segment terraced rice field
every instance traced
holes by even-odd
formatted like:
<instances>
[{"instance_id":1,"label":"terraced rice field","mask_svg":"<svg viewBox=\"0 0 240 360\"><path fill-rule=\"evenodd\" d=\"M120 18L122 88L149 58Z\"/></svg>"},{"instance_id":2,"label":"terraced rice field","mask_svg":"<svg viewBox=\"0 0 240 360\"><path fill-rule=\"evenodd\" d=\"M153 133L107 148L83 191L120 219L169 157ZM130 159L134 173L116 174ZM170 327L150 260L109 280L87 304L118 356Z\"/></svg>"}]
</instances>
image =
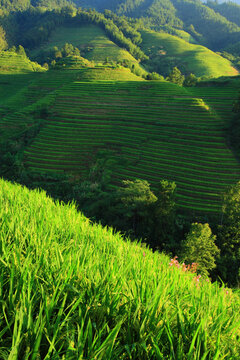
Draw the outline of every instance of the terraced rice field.
<instances>
[{"instance_id":1,"label":"terraced rice field","mask_svg":"<svg viewBox=\"0 0 240 360\"><path fill-rule=\"evenodd\" d=\"M25 127L32 124L32 115L29 116L29 107L34 105L48 97L48 98L53 97L56 90L75 80L79 77L79 71L73 71L68 69L64 71L50 71L43 73L19 74L14 76L12 75L0 75L0 91L3 90L3 95L0 100L0 132L3 132L5 138L10 137L16 132L20 131Z\"/></svg>"},{"instance_id":2,"label":"terraced rice field","mask_svg":"<svg viewBox=\"0 0 240 360\"><path fill-rule=\"evenodd\" d=\"M27 73L35 71L45 71L41 66L31 61L27 58L24 56L11 52L4 51L0 51L0 74L5 73L10 73L14 74L19 73Z\"/></svg>"},{"instance_id":3,"label":"terraced rice field","mask_svg":"<svg viewBox=\"0 0 240 360\"><path fill-rule=\"evenodd\" d=\"M216 113L221 119L226 121L226 125L231 118L234 100L238 96L240 88L240 84L239 79L229 81L229 83L224 84L216 86L193 87L188 90L190 92L195 96L203 99L209 106L211 110L216 112Z\"/></svg>"},{"instance_id":4,"label":"terraced rice field","mask_svg":"<svg viewBox=\"0 0 240 360\"><path fill-rule=\"evenodd\" d=\"M177 199L180 207L193 210L207 212L218 212L221 204L220 194L228 185L236 182L240 176L240 166L227 146L225 140L225 133L227 114L230 114L232 99L237 94L235 88L230 86L216 92L216 88L197 88L191 91L166 82L81 82L75 81L59 90L51 109L52 115L47 120L45 125L35 140L25 152L25 160L32 170L78 173L85 177L89 163L94 159L96 153L102 149L112 149L115 158L120 160L118 165L114 172L114 184L123 179L130 179L139 178L148 180L154 189L160 179L167 179L176 181L178 190ZM225 101L226 109L221 107ZM212 97L215 90L216 98ZM201 95L205 101L198 97Z\"/></svg>"}]
</instances>

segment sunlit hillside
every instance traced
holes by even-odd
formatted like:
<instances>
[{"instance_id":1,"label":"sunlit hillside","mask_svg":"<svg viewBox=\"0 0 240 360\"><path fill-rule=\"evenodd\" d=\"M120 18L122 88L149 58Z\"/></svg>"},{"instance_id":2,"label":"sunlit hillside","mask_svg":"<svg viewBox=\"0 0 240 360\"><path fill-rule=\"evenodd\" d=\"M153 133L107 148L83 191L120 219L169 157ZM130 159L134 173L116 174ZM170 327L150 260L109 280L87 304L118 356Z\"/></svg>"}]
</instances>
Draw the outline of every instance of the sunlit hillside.
<instances>
[{"instance_id":1,"label":"sunlit hillside","mask_svg":"<svg viewBox=\"0 0 240 360\"><path fill-rule=\"evenodd\" d=\"M0 237L1 307L2 311L0 339L0 359L103 359L132 359L136 360L159 359L238 359L240 349L239 344L239 297L230 290L208 282L175 266L173 261L164 255L149 250L122 238L119 234L114 234L112 230L93 224L77 211L73 205L56 204L44 194L14 185L0 180Z\"/></svg>"},{"instance_id":2,"label":"sunlit hillside","mask_svg":"<svg viewBox=\"0 0 240 360\"><path fill-rule=\"evenodd\" d=\"M97 63L106 62L121 62L128 61L133 64L140 74L145 74L146 70L140 66L136 59L126 50L120 47L110 40L104 31L104 30L97 26L89 24L84 26L71 26L59 27L54 31L53 31L46 44L36 48L31 54L33 58L38 56L42 52L46 52L52 49L56 46L60 49L64 46L65 43L70 43L79 48L84 57Z\"/></svg>"},{"instance_id":3,"label":"sunlit hillside","mask_svg":"<svg viewBox=\"0 0 240 360\"><path fill-rule=\"evenodd\" d=\"M14 52L13 52L4 51L0 52L0 74L10 73L13 74L17 74L46 71L45 70L44 68L43 68L38 64L29 60L26 56L18 54Z\"/></svg>"},{"instance_id":4,"label":"sunlit hillside","mask_svg":"<svg viewBox=\"0 0 240 360\"><path fill-rule=\"evenodd\" d=\"M185 74L193 73L199 77L209 77L230 76L237 75L238 71L233 66L230 61L220 56L203 46L190 43L176 36L174 36L164 33L159 33L152 31L143 31L142 34L143 42L141 46L144 51L151 59L146 63L148 63L152 71L157 71L165 75L169 73L173 66L177 66Z\"/></svg>"},{"instance_id":5,"label":"sunlit hillside","mask_svg":"<svg viewBox=\"0 0 240 360\"><path fill-rule=\"evenodd\" d=\"M155 187L161 178L176 181L178 189L177 195L179 206L186 208L207 212L219 212L221 205L221 193L229 185L237 181L240 174L240 166L225 142L225 132L228 119L225 117L231 110L232 99L235 95L236 89L230 86L221 93L221 88L216 92L214 88L196 90L196 94L171 83L163 82L81 82L77 81L62 88L52 100L51 109L52 114L47 117L41 130L30 146L25 149L25 163L33 170L44 172L64 172L76 174L85 178L99 151L105 149L111 151L110 156L118 162L113 171L113 181L119 184L120 180L139 178L147 180ZM211 98L213 93L218 94L220 102ZM4 129L10 119L6 118L1 123ZM16 127L20 125L14 117L11 122ZM200 98L204 95L205 99Z\"/></svg>"}]
</instances>

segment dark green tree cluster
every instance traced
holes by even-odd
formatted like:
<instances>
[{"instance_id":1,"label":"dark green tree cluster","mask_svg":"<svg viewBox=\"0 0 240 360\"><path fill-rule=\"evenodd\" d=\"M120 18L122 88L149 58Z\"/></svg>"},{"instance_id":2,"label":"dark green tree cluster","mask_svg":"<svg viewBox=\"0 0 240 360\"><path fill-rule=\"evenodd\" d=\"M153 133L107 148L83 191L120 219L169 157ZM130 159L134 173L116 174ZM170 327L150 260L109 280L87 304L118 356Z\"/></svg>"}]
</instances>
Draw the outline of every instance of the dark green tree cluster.
<instances>
[{"instance_id":1,"label":"dark green tree cluster","mask_svg":"<svg viewBox=\"0 0 240 360\"><path fill-rule=\"evenodd\" d=\"M33 33L28 40L33 42L37 38L43 40L47 38L52 26L52 19L43 24L46 19L40 16L45 14L47 10L56 10L60 18L62 12L71 16L76 12L73 5L82 6L89 10L80 10L87 13L88 20L97 23L107 31L114 41L128 49L135 56L140 59L143 55L137 45L141 44L141 33L137 30L146 27L169 32L174 32L174 28L183 29L190 33L198 42L209 47L214 50L221 50L227 46L238 42L240 33L240 22L239 18L240 6L232 3L222 4L215 2L211 2L204 4L198 0L101 0L75 0L71 2L67 0L0 0L0 18L1 13L7 15L10 11L14 11L18 14L13 21L18 23L9 29L10 33L15 26L15 35L20 34L26 34L28 26L23 26L30 21L29 14L35 14L33 23L37 26L32 25L30 28ZM27 11L25 19L19 15ZM100 11L105 12L105 16L97 12L94 8ZM36 25L36 16L40 17L39 18ZM3 29L8 32L4 25ZM21 25L19 29L19 21Z\"/></svg>"},{"instance_id":2,"label":"dark green tree cluster","mask_svg":"<svg viewBox=\"0 0 240 360\"><path fill-rule=\"evenodd\" d=\"M184 23L185 27L192 25L194 26L195 31L203 35L202 43L207 46L214 50L221 49L228 44L238 41L240 33L240 29L238 25L228 20L217 12L207 6L199 1L183 0L174 0L174 6L178 11L178 15Z\"/></svg>"},{"instance_id":3,"label":"dark green tree cluster","mask_svg":"<svg viewBox=\"0 0 240 360\"><path fill-rule=\"evenodd\" d=\"M234 2L231 1L227 2L220 3L216 1L208 1L207 4L207 6L214 10L216 12L220 14L226 18L228 20L240 26L240 6Z\"/></svg>"},{"instance_id":4,"label":"dark green tree cluster","mask_svg":"<svg viewBox=\"0 0 240 360\"><path fill-rule=\"evenodd\" d=\"M125 15L133 17L146 18L152 26L159 26L167 24L178 27L182 27L184 25L178 15L173 3L169 0L160 0L162 1L156 0L151 1L143 0L126 0L128 1L123 1L117 6L116 12L121 15Z\"/></svg>"},{"instance_id":5,"label":"dark green tree cluster","mask_svg":"<svg viewBox=\"0 0 240 360\"><path fill-rule=\"evenodd\" d=\"M0 51L3 50L5 50L7 47L6 34L2 26L0 26Z\"/></svg>"},{"instance_id":6,"label":"dark green tree cluster","mask_svg":"<svg viewBox=\"0 0 240 360\"><path fill-rule=\"evenodd\" d=\"M61 8L61 7L69 5L69 1L67 0L0 0L0 9L3 9L7 11L23 11L32 7L36 7L43 8L51 10L52 9Z\"/></svg>"},{"instance_id":7,"label":"dark green tree cluster","mask_svg":"<svg viewBox=\"0 0 240 360\"><path fill-rule=\"evenodd\" d=\"M188 264L196 263L198 272L204 276L209 276L209 270L216 268L216 258L218 258L220 251L216 244L216 236L212 234L211 227L210 229L209 224L193 223L185 239L182 243L181 258Z\"/></svg>"},{"instance_id":8,"label":"dark green tree cluster","mask_svg":"<svg viewBox=\"0 0 240 360\"><path fill-rule=\"evenodd\" d=\"M156 72L151 72L153 73L148 73L145 77L146 80L160 80L160 81L164 80L164 77Z\"/></svg>"},{"instance_id":9,"label":"dark green tree cluster","mask_svg":"<svg viewBox=\"0 0 240 360\"><path fill-rule=\"evenodd\" d=\"M237 184L233 186L223 195L223 199L222 216L221 223L218 227L217 240L218 245L221 250L221 256L218 262L218 268L222 279L232 284L236 284L240 285L240 181Z\"/></svg>"},{"instance_id":10,"label":"dark green tree cluster","mask_svg":"<svg viewBox=\"0 0 240 360\"><path fill-rule=\"evenodd\" d=\"M25 48L32 48L47 40L50 34L56 27L64 24L69 25L94 24L103 28L111 40L120 46L126 48L136 59L143 60L147 58L141 49L137 45L132 42L131 38L127 38L114 22L112 19L106 17L102 14L92 9L88 10L77 9L72 6L68 6L61 9L57 9L52 11L48 11L42 12L41 9L30 9L19 14L16 18L20 32L18 42L21 42Z\"/></svg>"},{"instance_id":11,"label":"dark green tree cluster","mask_svg":"<svg viewBox=\"0 0 240 360\"><path fill-rule=\"evenodd\" d=\"M220 50L230 42L234 43L238 41L240 32L240 23L239 16L240 6L232 3L220 4L216 2L209 2L206 4L198 0L123 0L119 1L105 0L100 1L94 0L75 0L76 3L82 6L93 7L101 11L105 9L109 9L113 11L117 14L139 19L139 26L153 28L159 31L162 25L169 25L177 28L181 28L191 33L193 37L203 44L215 50Z\"/></svg>"},{"instance_id":12,"label":"dark green tree cluster","mask_svg":"<svg viewBox=\"0 0 240 360\"><path fill-rule=\"evenodd\" d=\"M80 50L76 47L71 44L67 43L66 42L62 48L57 48L59 47L55 46L53 48L41 53L34 59L38 61L38 62L42 64L45 63L54 65L61 59L63 59L67 57L80 57Z\"/></svg>"},{"instance_id":13,"label":"dark green tree cluster","mask_svg":"<svg viewBox=\"0 0 240 360\"><path fill-rule=\"evenodd\" d=\"M135 24L131 21L130 23L130 19L124 16L119 16L117 15L113 12L109 10L104 10L104 15L107 19L111 19L117 26L122 33L128 38L130 38L133 43L137 45L141 44L142 40L141 34L136 28L136 22Z\"/></svg>"},{"instance_id":14,"label":"dark green tree cluster","mask_svg":"<svg viewBox=\"0 0 240 360\"><path fill-rule=\"evenodd\" d=\"M239 142L240 136L240 92L237 99L234 102L232 112L233 110L233 116L229 126L228 133L228 139L230 147L231 147L238 159L240 159L240 140Z\"/></svg>"},{"instance_id":15,"label":"dark green tree cluster","mask_svg":"<svg viewBox=\"0 0 240 360\"><path fill-rule=\"evenodd\" d=\"M166 79L166 80L178 85L182 86L184 82L185 78L185 77L177 67L174 67L172 71L171 71L169 75Z\"/></svg>"},{"instance_id":16,"label":"dark green tree cluster","mask_svg":"<svg viewBox=\"0 0 240 360\"><path fill-rule=\"evenodd\" d=\"M114 170L114 164L112 160L103 158L98 160L94 166L90 170L88 179L75 185L73 191L73 196L79 205L79 208L89 217L96 221L100 221L105 225L109 225L123 232L134 239L141 238L156 249L168 251L174 251L175 244L175 225L176 207L175 203L176 183L165 180L161 180L158 185L157 189L153 192L149 183L145 180L136 179L131 181L127 180L122 181L121 185L117 186L113 189L111 183L111 177Z\"/></svg>"}]
</instances>

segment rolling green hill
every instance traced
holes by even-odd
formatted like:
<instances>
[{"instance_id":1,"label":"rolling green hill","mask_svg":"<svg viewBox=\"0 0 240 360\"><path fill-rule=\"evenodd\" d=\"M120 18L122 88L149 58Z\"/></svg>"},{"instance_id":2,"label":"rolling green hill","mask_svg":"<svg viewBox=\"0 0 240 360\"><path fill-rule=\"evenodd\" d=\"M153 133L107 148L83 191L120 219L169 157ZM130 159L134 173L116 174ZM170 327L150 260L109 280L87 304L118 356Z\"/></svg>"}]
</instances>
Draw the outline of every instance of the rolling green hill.
<instances>
[{"instance_id":1,"label":"rolling green hill","mask_svg":"<svg viewBox=\"0 0 240 360\"><path fill-rule=\"evenodd\" d=\"M233 67L230 61L213 52L205 47L199 45L191 44L176 36L174 36L164 33L159 33L152 31L142 31L142 37L143 41L141 47L146 54L150 57L150 61L146 62L152 71L157 71L162 74L167 75L175 65L185 74L193 73L199 77L205 76L208 77L231 76L239 74L237 70Z\"/></svg>"},{"instance_id":2,"label":"rolling green hill","mask_svg":"<svg viewBox=\"0 0 240 360\"><path fill-rule=\"evenodd\" d=\"M239 293L221 287L216 283L212 284L190 272L186 272L163 254L155 253L123 238L109 229L93 224L76 210L75 206L56 203L42 192L34 191L0 180L0 241L1 305L2 311L0 339L1 343L0 353L1 359L99 359L126 360L130 358L134 360L188 358L199 360L217 358L222 360L230 355L232 360L237 360L239 353Z\"/></svg>"},{"instance_id":3,"label":"rolling green hill","mask_svg":"<svg viewBox=\"0 0 240 360\"><path fill-rule=\"evenodd\" d=\"M145 25L153 29L158 30L164 25L172 26L177 28L181 28L188 31L191 26L194 33L201 34L197 37L201 44L210 47L211 49L218 50L226 46L229 42L233 43L238 41L240 32L238 14L240 8L236 4L236 10L233 15L229 16L229 11L223 11L222 6L211 4L209 5L200 1L178 0L113 0L106 0L102 1L96 0L75 0L76 4L84 7L95 8L101 12L105 9L109 9L120 15L124 15L133 18L141 18L140 23Z\"/></svg>"},{"instance_id":4,"label":"rolling green hill","mask_svg":"<svg viewBox=\"0 0 240 360\"><path fill-rule=\"evenodd\" d=\"M65 43L70 43L79 48L81 53L86 59L98 63L107 62L105 61L122 62L127 61L133 64L136 70L141 74L146 74L146 70L140 66L136 59L127 51L121 48L109 39L103 29L98 26L89 24L91 25L79 26L59 27L54 30L46 43L41 46L36 48L32 53L33 58L37 58L41 53L48 52L56 46L60 49L64 46Z\"/></svg>"},{"instance_id":5,"label":"rolling green hill","mask_svg":"<svg viewBox=\"0 0 240 360\"><path fill-rule=\"evenodd\" d=\"M118 184L123 179L143 178L149 181L154 188L160 179L176 180L178 190L178 205L183 208L204 212L219 212L221 205L220 193L229 185L237 181L240 174L240 167L226 143L226 131L231 115L233 101L237 96L240 81L234 79L226 85L199 87L185 89L171 83L154 81L143 81L127 69L117 66L95 66L93 62L72 56L60 59L61 65L59 69L41 73L33 72L34 68L44 70L20 55L3 52L0 62L16 65L5 69L0 78L0 87L6 90L0 102L1 110L0 128L3 140L29 128L40 120L42 124L41 130L24 151L24 164L34 171L74 173L84 179L99 152L104 149L112 150L114 158L118 164L113 177L113 185ZM166 63L174 53L190 67L187 71L201 71L213 75L213 67L217 60L220 67L215 67L215 75L235 71L227 60L198 45L190 44L183 40L169 34L144 31L142 44L156 56L156 52L160 52L159 58L166 57ZM60 48L69 40L74 46L78 46L87 58L95 60L109 54L112 60L121 58L122 52L130 59L135 59L126 51L121 49L107 38L99 27L92 25L88 27L64 27L54 31L48 41L37 51L47 51L54 46ZM24 78L24 83L21 88L21 82ZM203 66L203 61L209 65Z\"/></svg>"}]
</instances>

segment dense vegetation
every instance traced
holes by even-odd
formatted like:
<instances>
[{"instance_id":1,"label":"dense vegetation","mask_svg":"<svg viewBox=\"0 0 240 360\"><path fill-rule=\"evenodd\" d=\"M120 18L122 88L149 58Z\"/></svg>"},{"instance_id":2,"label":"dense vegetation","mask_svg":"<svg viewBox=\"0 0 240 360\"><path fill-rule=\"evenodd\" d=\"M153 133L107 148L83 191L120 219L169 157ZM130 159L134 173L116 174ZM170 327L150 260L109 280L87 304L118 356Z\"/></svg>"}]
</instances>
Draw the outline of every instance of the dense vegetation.
<instances>
[{"instance_id":1,"label":"dense vegetation","mask_svg":"<svg viewBox=\"0 0 240 360\"><path fill-rule=\"evenodd\" d=\"M171 260L164 255L152 252L113 233L112 229L103 228L99 225L93 225L71 205L56 204L43 193L34 192L0 180L0 207L1 241L0 264L1 280L0 284L2 317L1 318L0 349L1 359L77 359L81 358L114 359L203 359L223 358L239 359L239 295L230 290L202 279L194 273L194 267L180 266L175 258Z\"/></svg>"},{"instance_id":2,"label":"dense vegetation","mask_svg":"<svg viewBox=\"0 0 240 360\"><path fill-rule=\"evenodd\" d=\"M95 8L102 13L106 8L105 17L94 10L90 10L90 13L82 10L82 14L81 19L85 21L91 21L99 23L103 26L119 41L123 41L123 38L119 34L119 30L132 42L139 45L141 41L138 30L144 27L151 28L158 31L162 30L173 33L180 30L184 30L190 34L196 41L215 50L219 50L234 43L238 42L240 30L238 13L239 11L239 5L233 4L217 4L211 1L206 5L199 1L181 0L150 0L140 0L113 1L79 0L74 3L85 8ZM17 23L20 28L15 29L18 34L25 35L29 27L29 21L36 26L33 36L40 38L38 32L42 26L41 35L46 37L46 33L52 28L54 20L52 16L43 13L47 10L55 9L59 16L59 10L65 6L65 15L68 13L72 14L76 11L69 1L64 0L18 1L10 1L6 0L1 2L2 16L0 23L2 23L2 29L0 33L7 30L12 33ZM10 10L15 10L17 15L8 16ZM126 48L132 47L128 41L124 40ZM26 14L31 13L31 18ZM43 25L46 20L47 26Z\"/></svg>"},{"instance_id":3,"label":"dense vegetation","mask_svg":"<svg viewBox=\"0 0 240 360\"><path fill-rule=\"evenodd\" d=\"M239 77L240 59L238 6L233 4L203 3L197 0L124 0L120 1L80 0L74 4L64 0L1 1L0 6L0 177L25 185L30 189L43 188L57 203L38 191L34 192L0 180L0 287L2 314L0 318L0 359L14 360L135 359L185 359L208 360L239 359L239 294L236 289L240 286L240 149L239 145L240 123ZM160 252L171 255L171 260ZM91 220L102 225L92 225ZM77 211L82 211L89 220Z\"/></svg>"},{"instance_id":4,"label":"dense vegetation","mask_svg":"<svg viewBox=\"0 0 240 360\"><path fill-rule=\"evenodd\" d=\"M144 62L150 70L160 73L166 77L174 67L178 67L184 75L192 73L199 77L218 77L224 75L237 75L238 71L234 68L232 62L211 51L207 48L203 46L195 44L191 44L175 35L171 35L164 32L160 33L155 31L141 31L142 37L141 49L148 55L149 59Z\"/></svg>"},{"instance_id":5,"label":"dense vegetation","mask_svg":"<svg viewBox=\"0 0 240 360\"><path fill-rule=\"evenodd\" d=\"M40 74L34 72L30 75L31 83L12 97L10 86L2 107L3 115L0 124L3 138L8 139L1 147L1 175L21 182L31 187L42 186L51 194L66 201L75 199L80 209L91 218L113 226L133 237L143 238L155 249L164 250L175 254L181 251L181 241L189 230L192 221L210 222L211 227L216 228L221 216L222 203L220 194L226 191L226 187L239 181L239 166L231 151L226 147L224 133L232 105L232 100L240 83L237 79L218 87L209 84L205 86L185 89L176 85L165 82L122 81L115 84L111 79L122 79L124 69L104 67L75 68L71 62L71 68L62 70L53 70ZM127 203L119 187L122 180L135 181L136 177L151 182L144 187L154 203L141 199L142 203ZM218 276L232 284L238 284L238 261L229 274L228 267L229 259L221 263L211 276ZM166 209L168 202L163 201L159 185L161 179L176 182L177 190L172 199L173 203L177 205ZM133 190L142 193L139 187L133 183ZM133 75L130 72L126 73L129 81ZM233 261L237 251L237 247L231 256ZM102 75L105 81L95 81ZM149 106L151 102L151 119L149 119ZM2 75L2 79L10 79L6 75ZM110 81L106 81L106 76L110 76ZM71 174L69 179L65 174Z\"/></svg>"}]
</instances>

